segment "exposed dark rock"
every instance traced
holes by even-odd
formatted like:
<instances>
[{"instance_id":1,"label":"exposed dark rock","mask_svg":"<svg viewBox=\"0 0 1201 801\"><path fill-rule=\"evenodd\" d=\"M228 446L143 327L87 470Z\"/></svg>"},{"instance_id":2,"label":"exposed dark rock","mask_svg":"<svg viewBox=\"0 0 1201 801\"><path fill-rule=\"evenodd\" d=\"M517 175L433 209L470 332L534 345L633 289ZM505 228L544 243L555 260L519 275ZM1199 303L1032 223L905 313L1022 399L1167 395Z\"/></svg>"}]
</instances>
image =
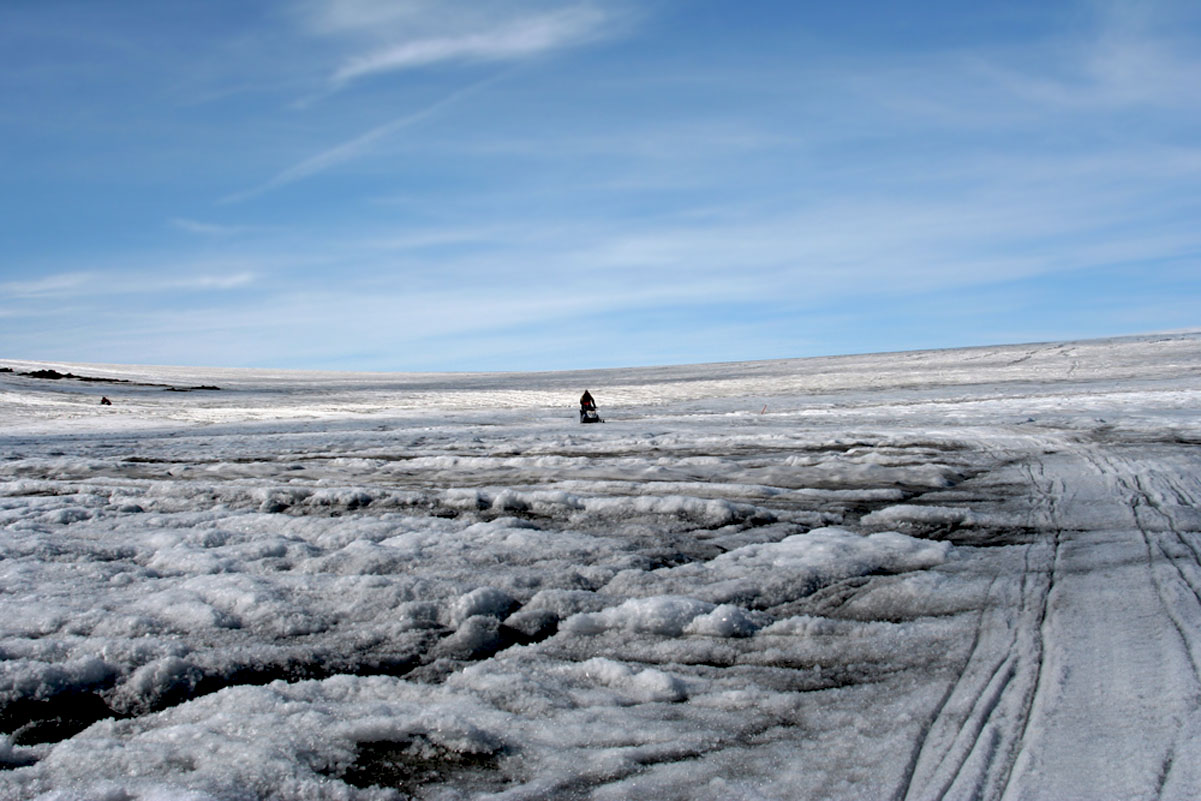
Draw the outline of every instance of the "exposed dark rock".
<instances>
[{"instance_id":1,"label":"exposed dark rock","mask_svg":"<svg viewBox=\"0 0 1201 801\"><path fill-rule=\"evenodd\" d=\"M70 373L63 374L51 369L46 370L38 370L29 372L21 373L21 375L28 377L53 380L58 380L66 378L78 378Z\"/></svg>"},{"instance_id":2,"label":"exposed dark rock","mask_svg":"<svg viewBox=\"0 0 1201 801\"><path fill-rule=\"evenodd\" d=\"M72 373L62 373L53 369L41 369L27 372L18 373L18 375L26 377L51 380L60 380L67 379L90 383L107 383L146 387L160 387L168 391L186 392L196 390L219 391L220 387L209 385L204 385L188 387L175 387L163 384L155 383L134 382L126 379L108 378L76 375ZM0 372L13 372L12 368L0 368Z\"/></svg>"}]
</instances>

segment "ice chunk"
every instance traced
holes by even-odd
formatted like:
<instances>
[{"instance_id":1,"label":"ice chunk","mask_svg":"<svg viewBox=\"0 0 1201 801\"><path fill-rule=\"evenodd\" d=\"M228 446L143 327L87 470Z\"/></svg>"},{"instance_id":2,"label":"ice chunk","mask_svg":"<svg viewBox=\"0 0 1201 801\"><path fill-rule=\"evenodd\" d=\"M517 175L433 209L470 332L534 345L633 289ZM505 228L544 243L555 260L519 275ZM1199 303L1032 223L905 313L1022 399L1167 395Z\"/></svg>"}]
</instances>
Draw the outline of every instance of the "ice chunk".
<instances>
[{"instance_id":1,"label":"ice chunk","mask_svg":"<svg viewBox=\"0 0 1201 801\"><path fill-rule=\"evenodd\" d=\"M452 605L450 611L450 622L452 626L458 626L464 621L472 617L482 615L503 620L517 605L517 601L510 595L502 590L491 587L480 587L459 597Z\"/></svg>"},{"instance_id":2,"label":"ice chunk","mask_svg":"<svg viewBox=\"0 0 1201 801\"><path fill-rule=\"evenodd\" d=\"M732 604L721 604L706 614L698 615L685 628L685 633L724 638L751 636L767 619L757 619L745 610Z\"/></svg>"},{"instance_id":3,"label":"ice chunk","mask_svg":"<svg viewBox=\"0 0 1201 801\"><path fill-rule=\"evenodd\" d=\"M636 703L676 702L686 699L686 685L680 678L654 668L637 671L626 664L602 657L595 657L579 665L576 670L580 676L589 681L617 690Z\"/></svg>"},{"instance_id":4,"label":"ice chunk","mask_svg":"<svg viewBox=\"0 0 1201 801\"><path fill-rule=\"evenodd\" d=\"M715 608L714 604L683 596L661 596L628 600L619 606L594 613L582 613L569 618L564 624L564 628L577 634L594 634L610 629L619 629L634 633L644 633L670 637L680 636L692 620L700 615L709 613Z\"/></svg>"}]
</instances>

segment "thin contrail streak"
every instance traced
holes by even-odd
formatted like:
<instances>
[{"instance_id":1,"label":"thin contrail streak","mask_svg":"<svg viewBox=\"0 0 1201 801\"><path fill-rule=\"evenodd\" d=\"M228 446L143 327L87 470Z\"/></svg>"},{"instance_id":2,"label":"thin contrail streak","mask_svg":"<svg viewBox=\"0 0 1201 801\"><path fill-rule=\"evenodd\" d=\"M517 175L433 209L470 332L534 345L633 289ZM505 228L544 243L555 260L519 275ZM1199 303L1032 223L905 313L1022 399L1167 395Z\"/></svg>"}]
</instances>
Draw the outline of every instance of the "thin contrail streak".
<instances>
[{"instance_id":1,"label":"thin contrail streak","mask_svg":"<svg viewBox=\"0 0 1201 801\"><path fill-rule=\"evenodd\" d=\"M358 157L367 152L375 142L433 116L440 111L502 79L509 72L503 72L458 90L422 109L376 127L354 138L323 151L281 171L265 182L255 187L225 196L220 202L224 204L240 202L306 178Z\"/></svg>"}]
</instances>

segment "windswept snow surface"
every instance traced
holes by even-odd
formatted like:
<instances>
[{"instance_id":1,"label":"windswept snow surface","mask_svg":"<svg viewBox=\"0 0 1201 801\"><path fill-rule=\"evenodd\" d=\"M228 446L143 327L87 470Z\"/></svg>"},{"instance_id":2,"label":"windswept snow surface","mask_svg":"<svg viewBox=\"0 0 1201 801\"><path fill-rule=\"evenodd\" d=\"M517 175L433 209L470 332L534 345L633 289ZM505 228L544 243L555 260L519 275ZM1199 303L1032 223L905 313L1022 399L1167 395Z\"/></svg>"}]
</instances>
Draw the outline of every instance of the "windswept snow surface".
<instances>
[{"instance_id":1,"label":"windswept snow surface","mask_svg":"<svg viewBox=\"0 0 1201 801\"><path fill-rule=\"evenodd\" d=\"M358 375L0 362L0 396L0 798L91 799L938 799L1201 798L1201 334L1102 341L691 367L513 375ZM589 388L608 423L580 427L573 404ZM39 367L127 384L20 376Z\"/></svg>"}]
</instances>

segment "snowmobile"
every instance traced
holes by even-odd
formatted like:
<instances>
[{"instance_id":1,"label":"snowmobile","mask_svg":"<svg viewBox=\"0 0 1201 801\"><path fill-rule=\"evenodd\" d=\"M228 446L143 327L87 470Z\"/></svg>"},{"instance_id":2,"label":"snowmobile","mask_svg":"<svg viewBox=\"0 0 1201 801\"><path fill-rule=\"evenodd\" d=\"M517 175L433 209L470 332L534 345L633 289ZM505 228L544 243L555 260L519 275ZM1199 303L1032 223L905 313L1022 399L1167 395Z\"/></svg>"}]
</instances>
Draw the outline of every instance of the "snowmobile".
<instances>
[{"instance_id":1,"label":"snowmobile","mask_svg":"<svg viewBox=\"0 0 1201 801\"><path fill-rule=\"evenodd\" d=\"M580 402L580 423L583 424L605 422L599 416L594 399L593 399L589 391L585 391Z\"/></svg>"}]
</instances>

